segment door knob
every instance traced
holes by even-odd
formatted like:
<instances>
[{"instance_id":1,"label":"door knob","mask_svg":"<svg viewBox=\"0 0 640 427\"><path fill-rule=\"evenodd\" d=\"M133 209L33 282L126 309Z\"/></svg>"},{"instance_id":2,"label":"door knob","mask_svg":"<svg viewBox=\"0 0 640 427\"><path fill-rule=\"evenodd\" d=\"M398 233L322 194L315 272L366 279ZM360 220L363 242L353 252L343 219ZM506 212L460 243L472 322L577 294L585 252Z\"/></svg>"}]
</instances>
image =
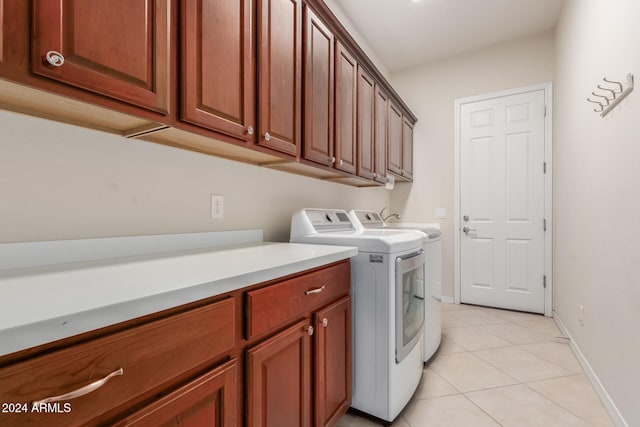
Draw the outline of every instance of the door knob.
<instances>
[{"instance_id":1,"label":"door knob","mask_svg":"<svg viewBox=\"0 0 640 427\"><path fill-rule=\"evenodd\" d=\"M465 226L466 227L462 227L464 228L462 229L464 233L468 234L470 232L475 232L478 230L470 228Z\"/></svg>"},{"instance_id":2,"label":"door knob","mask_svg":"<svg viewBox=\"0 0 640 427\"><path fill-rule=\"evenodd\" d=\"M468 215L464 215L463 218L464 221L467 222L468 222L470 218L469 217Z\"/></svg>"}]
</instances>

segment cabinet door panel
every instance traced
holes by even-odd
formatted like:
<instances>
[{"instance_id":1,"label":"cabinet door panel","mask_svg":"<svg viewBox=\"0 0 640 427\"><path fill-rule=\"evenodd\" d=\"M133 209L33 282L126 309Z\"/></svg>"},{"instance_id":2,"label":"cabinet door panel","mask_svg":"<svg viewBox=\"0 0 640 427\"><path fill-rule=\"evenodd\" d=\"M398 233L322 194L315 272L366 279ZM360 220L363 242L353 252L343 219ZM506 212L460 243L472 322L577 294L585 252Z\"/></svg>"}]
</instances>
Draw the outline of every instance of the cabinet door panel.
<instances>
[{"instance_id":1,"label":"cabinet door panel","mask_svg":"<svg viewBox=\"0 0 640 427\"><path fill-rule=\"evenodd\" d=\"M315 426L335 425L340 417L345 413L351 403L351 297L345 297L315 314L316 335L315 400Z\"/></svg>"},{"instance_id":2,"label":"cabinet door panel","mask_svg":"<svg viewBox=\"0 0 640 427\"><path fill-rule=\"evenodd\" d=\"M374 158L374 81L370 75L363 69L359 66L358 75L358 128L357 143L358 161L357 168L359 176L370 179L373 178Z\"/></svg>"},{"instance_id":3,"label":"cabinet door panel","mask_svg":"<svg viewBox=\"0 0 640 427\"><path fill-rule=\"evenodd\" d=\"M402 171L403 151L403 140L402 136L403 120L402 114L397 106L393 102L389 102L388 116L389 132L387 164L387 169L401 176Z\"/></svg>"},{"instance_id":4,"label":"cabinet door panel","mask_svg":"<svg viewBox=\"0 0 640 427\"><path fill-rule=\"evenodd\" d=\"M301 121L301 5L300 0L261 0L259 5L258 32L259 60L259 107L260 131L259 144L292 155L297 155L300 142Z\"/></svg>"},{"instance_id":5,"label":"cabinet door panel","mask_svg":"<svg viewBox=\"0 0 640 427\"><path fill-rule=\"evenodd\" d=\"M247 415L247 425L254 427L311 426L311 338L307 331L310 322L305 319L266 341L248 350L247 364Z\"/></svg>"},{"instance_id":6,"label":"cabinet door panel","mask_svg":"<svg viewBox=\"0 0 640 427\"><path fill-rule=\"evenodd\" d=\"M388 130L388 96L381 88L376 85L375 98L374 137L375 156L374 179L379 182L386 183L387 158Z\"/></svg>"},{"instance_id":7,"label":"cabinet door panel","mask_svg":"<svg viewBox=\"0 0 640 427\"><path fill-rule=\"evenodd\" d=\"M305 106L304 147L303 154L305 159L328 165L332 165L333 147L333 108L334 104L333 93L334 78L333 65L333 54L334 36L330 31L315 15L309 8L305 6Z\"/></svg>"},{"instance_id":8,"label":"cabinet door panel","mask_svg":"<svg viewBox=\"0 0 640 427\"><path fill-rule=\"evenodd\" d=\"M254 46L252 42L251 0L232 2L221 0L190 0L182 2L181 46L182 50L181 99L181 119L189 122L244 139L253 140L253 136L246 133L249 126L255 127L254 56Z\"/></svg>"},{"instance_id":9,"label":"cabinet door panel","mask_svg":"<svg viewBox=\"0 0 640 427\"><path fill-rule=\"evenodd\" d=\"M237 394L238 372L237 363L234 359L221 366L198 377L194 380L163 397L141 410L114 424L114 427L132 426L141 427L171 426L190 427L223 427L240 425L237 419Z\"/></svg>"},{"instance_id":10,"label":"cabinet door panel","mask_svg":"<svg viewBox=\"0 0 640 427\"><path fill-rule=\"evenodd\" d=\"M405 118L403 120L402 136L403 142L403 159L402 176L412 180L413 174L413 124Z\"/></svg>"},{"instance_id":11,"label":"cabinet door panel","mask_svg":"<svg viewBox=\"0 0 640 427\"><path fill-rule=\"evenodd\" d=\"M169 26L169 0L128 0L115 3L109 0L76 1L68 0L34 0L33 7L34 27L32 69L34 73L57 80L123 101L161 112L168 112L170 31ZM45 56L51 51L59 52L64 58L64 63L59 66L50 65Z\"/></svg>"},{"instance_id":12,"label":"cabinet door panel","mask_svg":"<svg viewBox=\"0 0 640 427\"><path fill-rule=\"evenodd\" d=\"M356 173L356 148L357 86L358 78L357 63L353 56L338 42L336 45L336 56L335 77L336 81L335 112L336 122L335 127L336 167L340 170L351 173Z\"/></svg>"}]
</instances>

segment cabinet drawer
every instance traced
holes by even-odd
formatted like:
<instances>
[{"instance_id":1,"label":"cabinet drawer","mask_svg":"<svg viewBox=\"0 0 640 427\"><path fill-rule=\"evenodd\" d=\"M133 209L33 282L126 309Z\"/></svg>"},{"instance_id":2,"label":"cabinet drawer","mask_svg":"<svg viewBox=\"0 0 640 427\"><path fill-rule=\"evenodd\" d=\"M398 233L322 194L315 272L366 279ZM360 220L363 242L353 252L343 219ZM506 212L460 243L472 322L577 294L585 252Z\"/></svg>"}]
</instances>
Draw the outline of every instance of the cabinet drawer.
<instances>
[{"instance_id":1,"label":"cabinet drawer","mask_svg":"<svg viewBox=\"0 0 640 427\"><path fill-rule=\"evenodd\" d=\"M348 260L339 264L253 291L247 292L247 338L251 338L264 332L271 328L288 320L326 304L348 294L350 287L350 265Z\"/></svg>"},{"instance_id":2,"label":"cabinet drawer","mask_svg":"<svg viewBox=\"0 0 640 427\"><path fill-rule=\"evenodd\" d=\"M28 404L29 412L18 414L0 413L0 426L26 425L69 426L93 424L95 419L109 418L112 410L122 411L134 404L145 394L149 395L167 387L181 375L203 365L235 347L235 300L230 298L217 303L100 338L0 369L0 402L15 402ZM124 372L120 375L112 376L108 381L94 391L71 400L67 398L57 403L52 402L42 408L56 413L33 413L32 402L69 393L105 378L120 369Z\"/></svg>"}]
</instances>

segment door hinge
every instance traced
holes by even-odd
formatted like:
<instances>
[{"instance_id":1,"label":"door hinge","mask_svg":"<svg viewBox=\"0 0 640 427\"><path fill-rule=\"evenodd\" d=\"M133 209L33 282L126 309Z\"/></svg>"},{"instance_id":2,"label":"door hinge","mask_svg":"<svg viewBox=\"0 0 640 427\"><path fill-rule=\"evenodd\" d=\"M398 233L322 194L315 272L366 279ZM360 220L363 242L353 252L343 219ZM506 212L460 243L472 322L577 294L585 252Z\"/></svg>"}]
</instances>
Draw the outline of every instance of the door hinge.
<instances>
[{"instance_id":1,"label":"door hinge","mask_svg":"<svg viewBox=\"0 0 640 427\"><path fill-rule=\"evenodd\" d=\"M543 219L543 231L546 231L547 229L547 220L545 219Z\"/></svg>"},{"instance_id":2,"label":"door hinge","mask_svg":"<svg viewBox=\"0 0 640 427\"><path fill-rule=\"evenodd\" d=\"M547 170L547 162L543 162L543 173L546 174Z\"/></svg>"},{"instance_id":3,"label":"door hinge","mask_svg":"<svg viewBox=\"0 0 640 427\"><path fill-rule=\"evenodd\" d=\"M544 117L548 116L547 115L547 107L545 104L544 109Z\"/></svg>"},{"instance_id":4,"label":"door hinge","mask_svg":"<svg viewBox=\"0 0 640 427\"><path fill-rule=\"evenodd\" d=\"M545 276L544 274L543 279L543 287L546 288L547 286L546 274Z\"/></svg>"}]
</instances>

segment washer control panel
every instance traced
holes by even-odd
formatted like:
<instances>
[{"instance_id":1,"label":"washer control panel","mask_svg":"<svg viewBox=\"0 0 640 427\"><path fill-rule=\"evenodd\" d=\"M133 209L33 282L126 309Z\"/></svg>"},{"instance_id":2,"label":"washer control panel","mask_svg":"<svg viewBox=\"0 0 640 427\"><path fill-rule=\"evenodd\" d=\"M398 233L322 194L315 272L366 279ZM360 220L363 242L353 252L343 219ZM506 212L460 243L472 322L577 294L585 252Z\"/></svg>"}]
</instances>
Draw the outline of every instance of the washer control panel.
<instances>
[{"instance_id":1,"label":"washer control panel","mask_svg":"<svg viewBox=\"0 0 640 427\"><path fill-rule=\"evenodd\" d=\"M372 228L377 229L385 227L383 220L377 212L371 211L352 211L352 215L353 213L364 228Z\"/></svg>"}]
</instances>

